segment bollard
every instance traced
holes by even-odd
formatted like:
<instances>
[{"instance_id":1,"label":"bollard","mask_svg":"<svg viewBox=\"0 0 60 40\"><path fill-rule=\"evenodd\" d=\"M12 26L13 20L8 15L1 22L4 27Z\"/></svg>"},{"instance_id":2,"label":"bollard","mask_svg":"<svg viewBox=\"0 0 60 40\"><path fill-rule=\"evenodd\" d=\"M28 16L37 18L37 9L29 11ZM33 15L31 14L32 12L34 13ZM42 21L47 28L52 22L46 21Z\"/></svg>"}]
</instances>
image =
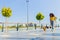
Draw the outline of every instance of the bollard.
<instances>
[{"instance_id":1,"label":"bollard","mask_svg":"<svg viewBox=\"0 0 60 40\"><path fill-rule=\"evenodd\" d=\"M59 23L58 26L59 28Z\"/></svg>"},{"instance_id":2,"label":"bollard","mask_svg":"<svg viewBox=\"0 0 60 40\"><path fill-rule=\"evenodd\" d=\"M26 24L27 29L28 31L28 24Z\"/></svg>"},{"instance_id":3,"label":"bollard","mask_svg":"<svg viewBox=\"0 0 60 40\"><path fill-rule=\"evenodd\" d=\"M18 22L17 24L17 27L16 28L18 32Z\"/></svg>"},{"instance_id":4,"label":"bollard","mask_svg":"<svg viewBox=\"0 0 60 40\"><path fill-rule=\"evenodd\" d=\"M34 24L35 28L36 31L36 24Z\"/></svg>"}]
</instances>

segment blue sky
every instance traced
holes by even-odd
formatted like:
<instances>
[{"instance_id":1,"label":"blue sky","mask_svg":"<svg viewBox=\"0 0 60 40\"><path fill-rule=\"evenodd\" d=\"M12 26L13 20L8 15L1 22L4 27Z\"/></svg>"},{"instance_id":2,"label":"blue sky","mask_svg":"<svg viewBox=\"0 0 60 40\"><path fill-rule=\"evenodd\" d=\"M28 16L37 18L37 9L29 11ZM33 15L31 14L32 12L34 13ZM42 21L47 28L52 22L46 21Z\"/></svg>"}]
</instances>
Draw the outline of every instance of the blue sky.
<instances>
[{"instance_id":1,"label":"blue sky","mask_svg":"<svg viewBox=\"0 0 60 40\"><path fill-rule=\"evenodd\" d=\"M38 22L35 17L38 12L42 12L45 16L44 20L42 21L41 22L41 23L48 24L49 22L49 13L51 12L55 14L55 15L58 19L57 18L57 23L59 23L58 18L59 20L60 14L60 0L29 0L29 22L36 22L37 23ZM26 0L0 0L0 10L4 7L10 7L12 10L12 16L7 20L10 22L15 22L26 23L27 21L27 7ZM0 22L4 22L5 20L5 18L1 15L1 11L0 14Z\"/></svg>"}]
</instances>

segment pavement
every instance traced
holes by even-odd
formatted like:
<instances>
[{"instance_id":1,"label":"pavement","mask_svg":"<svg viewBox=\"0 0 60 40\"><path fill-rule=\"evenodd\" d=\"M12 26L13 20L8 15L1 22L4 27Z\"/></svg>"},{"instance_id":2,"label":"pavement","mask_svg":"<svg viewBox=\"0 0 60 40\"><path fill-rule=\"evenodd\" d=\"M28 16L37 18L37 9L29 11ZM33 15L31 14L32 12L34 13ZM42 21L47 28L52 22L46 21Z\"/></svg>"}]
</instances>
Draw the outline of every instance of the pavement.
<instances>
[{"instance_id":1,"label":"pavement","mask_svg":"<svg viewBox=\"0 0 60 40\"><path fill-rule=\"evenodd\" d=\"M51 29L47 29L45 33L43 30L44 29L35 29L37 30L33 29L34 30L28 29L30 30L22 29L24 30L20 29L18 30L20 31L12 31L4 32L0 32L0 39L2 39L2 40L6 38L7 39L19 39L17 40L21 39L25 39L28 40L29 39L33 40L34 37L34 39L38 39L42 40L40 39L45 40L43 39L48 40L49 37L51 40L53 40L50 38L54 38L54 40L56 39L57 40L59 39L60 40L60 28L55 28L52 33Z\"/></svg>"}]
</instances>

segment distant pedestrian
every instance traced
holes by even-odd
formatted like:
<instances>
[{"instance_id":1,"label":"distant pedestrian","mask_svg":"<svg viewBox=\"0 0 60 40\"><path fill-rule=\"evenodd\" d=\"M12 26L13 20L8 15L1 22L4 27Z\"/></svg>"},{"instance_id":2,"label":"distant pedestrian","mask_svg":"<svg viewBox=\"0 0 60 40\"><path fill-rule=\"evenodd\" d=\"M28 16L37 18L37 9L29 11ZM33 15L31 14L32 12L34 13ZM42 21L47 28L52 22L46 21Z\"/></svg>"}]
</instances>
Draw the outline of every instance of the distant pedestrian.
<instances>
[{"instance_id":1,"label":"distant pedestrian","mask_svg":"<svg viewBox=\"0 0 60 40\"><path fill-rule=\"evenodd\" d=\"M54 22L56 19L55 15L52 13L49 14L50 18L50 24L52 28L53 31L54 28Z\"/></svg>"}]
</instances>

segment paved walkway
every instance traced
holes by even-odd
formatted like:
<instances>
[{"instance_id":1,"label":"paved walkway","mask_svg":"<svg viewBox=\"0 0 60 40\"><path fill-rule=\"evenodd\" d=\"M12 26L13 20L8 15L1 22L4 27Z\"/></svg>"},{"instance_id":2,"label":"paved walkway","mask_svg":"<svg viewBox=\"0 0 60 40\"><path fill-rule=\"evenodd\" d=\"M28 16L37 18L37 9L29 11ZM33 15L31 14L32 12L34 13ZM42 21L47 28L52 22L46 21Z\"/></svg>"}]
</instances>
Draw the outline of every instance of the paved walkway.
<instances>
[{"instance_id":1,"label":"paved walkway","mask_svg":"<svg viewBox=\"0 0 60 40\"><path fill-rule=\"evenodd\" d=\"M53 33L51 30L52 29L47 29L45 33L43 30L43 29L31 30L26 30L14 31L8 31L7 33L5 32L0 32L0 39L5 40L5 39L8 40L21 40L19 39L24 40L42 40L40 39L44 40L48 40L49 39L50 40L55 39L53 40L58 40L59 39L60 40L60 29L58 28L54 29Z\"/></svg>"}]
</instances>

